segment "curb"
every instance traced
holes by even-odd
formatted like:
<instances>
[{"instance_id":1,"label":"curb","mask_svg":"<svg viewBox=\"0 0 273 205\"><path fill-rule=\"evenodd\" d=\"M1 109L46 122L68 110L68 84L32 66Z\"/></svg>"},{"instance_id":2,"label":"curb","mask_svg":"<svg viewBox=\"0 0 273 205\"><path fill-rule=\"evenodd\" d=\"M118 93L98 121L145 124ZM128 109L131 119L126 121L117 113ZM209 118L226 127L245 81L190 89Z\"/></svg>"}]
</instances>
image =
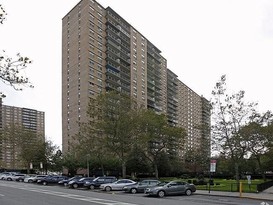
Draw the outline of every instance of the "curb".
<instances>
[{"instance_id":1,"label":"curb","mask_svg":"<svg viewBox=\"0 0 273 205\"><path fill-rule=\"evenodd\" d=\"M269 201L273 201L273 194L272 196L269 200L269 198L264 198L264 196L246 196L242 195L242 196L237 195L239 196L233 195L228 195L208 193L195 193L195 195L204 195L211 196L226 197L242 198L257 200ZM272 194L267 194L270 195Z\"/></svg>"}]
</instances>

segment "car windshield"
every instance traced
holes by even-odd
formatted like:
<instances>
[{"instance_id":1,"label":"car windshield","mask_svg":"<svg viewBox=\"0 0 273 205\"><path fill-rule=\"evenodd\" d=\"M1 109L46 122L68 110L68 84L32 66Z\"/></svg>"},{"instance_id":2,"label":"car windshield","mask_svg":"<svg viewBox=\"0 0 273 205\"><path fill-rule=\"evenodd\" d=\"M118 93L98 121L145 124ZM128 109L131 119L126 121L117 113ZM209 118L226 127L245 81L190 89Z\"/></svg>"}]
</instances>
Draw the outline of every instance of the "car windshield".
<instances>
[{"instance_id":1,"label":"car windshield","mask_svg":"<svg viewBox=\"0 0 273 205\"><path fill-rule=\"evenodd\" d=\"M98 177L93 180L94 181L96 181L100 178Z\"/></svg>"}]
</instances>

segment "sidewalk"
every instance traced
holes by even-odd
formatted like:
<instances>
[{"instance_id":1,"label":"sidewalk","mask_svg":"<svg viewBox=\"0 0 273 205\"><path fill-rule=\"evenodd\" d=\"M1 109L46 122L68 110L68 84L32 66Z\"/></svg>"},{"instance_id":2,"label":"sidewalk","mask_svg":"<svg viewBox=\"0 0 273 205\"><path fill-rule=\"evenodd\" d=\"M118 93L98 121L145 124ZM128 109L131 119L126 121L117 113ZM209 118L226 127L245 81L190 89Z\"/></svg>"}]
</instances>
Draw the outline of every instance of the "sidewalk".
<instances>
[{"instance_id":1,"label":"sidewalk","mask_svg":"<svg viewBox=\"0 0 273 205\"><path fill-rule=\"evenodd\" d=\"M231 197L235 197L248 198L253 199L264 200L273 201L273 187L271 187L259 193L242 193L241 197L239 192L230 192L214 191L210 191L210 194L208 190L197 190L195 194L204 195L218 196Z\"/></svg>"}]
</instances>

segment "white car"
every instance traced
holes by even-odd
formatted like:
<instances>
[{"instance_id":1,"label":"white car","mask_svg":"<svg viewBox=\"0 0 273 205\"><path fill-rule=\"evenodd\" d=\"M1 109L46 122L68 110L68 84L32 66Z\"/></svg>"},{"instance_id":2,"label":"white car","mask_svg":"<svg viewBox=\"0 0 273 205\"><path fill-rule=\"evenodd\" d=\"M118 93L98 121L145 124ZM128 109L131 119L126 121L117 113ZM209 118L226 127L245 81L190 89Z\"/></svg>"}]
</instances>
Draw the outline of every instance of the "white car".
<instances>
[{"instance_id":1,"label":"white car","mask_svg":"<svg viewBox=\"0 0 273 205\"><path fill-rule=\"evenodd\" d=\"M4 180L4 177L11 174L9 173L11 172L4 172L0 173L0 180Z\"/></svg>"},{"instance_id":2,"label":"white car","mask_svg":"<svg viewBox=\"0 0 273 205\"><path fill-rule=\"evenodd\" d=\"M3 174L1 177L2 180L6 180L10 181L13 179L11 177L17 173L12 172L8 172L10 173Z\"/></svg>"},{"instance_id":3,"label":"white car","mask_svg":"<svg viewBox=\"0 0 273 205\"><path fill-rule=\"evenodd\" d=\"M137 182L134 181L129 179L122 179L118 180L112 183L104 184L100 185L100 189L105 191L118 190L122 190L124 186L136 184Z\"/></svg>"},{"instance_id":4,"label":"white car","mask_svg":"<svg viewBox=\"0 0 273 205\"><path fill-rule=\"evenodd\" d=\"M14 181L18 181L23 182L24 178L26 174L16 174L12 175L9 179L8 177L7 180Z\"/></svg>"},{"instance_id":5,"label":"white car","mask_svg":"<svg viewBox=\"0 0 273 205\"><path fill-rule=\"evenodd\" d=\"M27 177L24 178L24 182L30 183L37 182L37 180L43 178L47 176L48 175L35 175Z\"/></svg>"}]
</instances>

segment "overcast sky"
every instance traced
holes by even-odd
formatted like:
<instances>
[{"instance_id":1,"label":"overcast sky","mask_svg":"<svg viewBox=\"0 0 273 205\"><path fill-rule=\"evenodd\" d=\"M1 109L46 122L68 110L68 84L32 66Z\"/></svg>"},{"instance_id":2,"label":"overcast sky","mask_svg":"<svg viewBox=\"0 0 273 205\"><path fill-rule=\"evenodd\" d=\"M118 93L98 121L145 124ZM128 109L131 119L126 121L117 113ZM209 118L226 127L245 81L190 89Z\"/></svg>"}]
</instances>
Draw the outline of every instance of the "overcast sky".
<instances>
[{"instance_id":1,"label":"overcast sky","mask_svg":"<svg viewBox=\"0 0 273 205\"><path fill-rule=\"evenodd\" d=\"M151 0L99 0L98 2L104 7L110 6L114 10L162 51L162 55L167 59L168 68L178 75L178 78L199 95L203 95L209 100L214 86L223 74L227 75L228 91L233 92L244 90L248 101L258 102L260 112L272 110L273 100L272 92L273 84L271 71L273 66L273 1L269 0L171 0L167 1ZM62 19L80 0L49 0L45 1L37 0L1 0L0 4L5 8L8 14L7 19L0 27L0 50L5 50L8 55L12 56L19 52L24 56L28 56L33 60L33 64L28 67L26 74L34 85L35 89L26 89L22 92L18 92L0 82L0 91L4 91L7 96L4 100L4 104L14 106L30 108L45 112L46 137L61 147L61 47Z\"/></svg>"}]
</instances>

